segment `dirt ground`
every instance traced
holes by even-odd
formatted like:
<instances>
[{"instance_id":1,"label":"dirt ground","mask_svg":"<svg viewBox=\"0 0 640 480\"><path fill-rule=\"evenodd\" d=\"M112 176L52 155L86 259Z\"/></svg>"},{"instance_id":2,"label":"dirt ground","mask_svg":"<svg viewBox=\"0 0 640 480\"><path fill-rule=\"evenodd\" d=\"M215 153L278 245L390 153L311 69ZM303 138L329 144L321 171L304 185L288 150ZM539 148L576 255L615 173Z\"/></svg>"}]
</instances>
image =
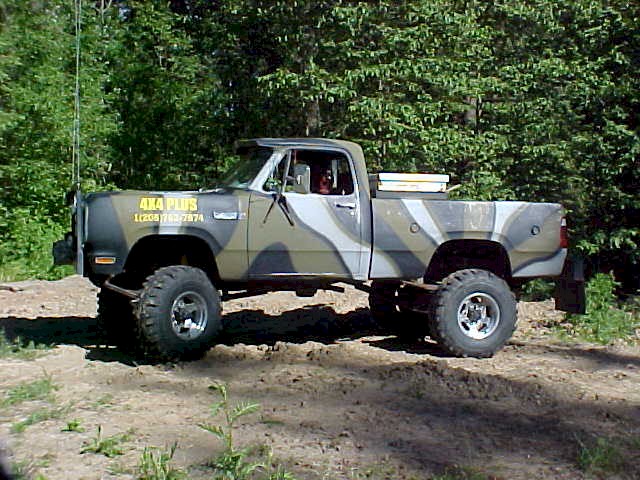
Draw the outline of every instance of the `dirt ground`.
<instances>
[{"instance_id":1,"label":"dirt ground","mask_svg":"<svg viewBox=\"0 0 640 480\"><path fill-rule=\"evenodd\" d=\"M210 416L210 406L218 399L208 387L215 382L227 383L232 401L250 401L260 403L260 412L244 418L235 432L238 445L265 445L298 479L427 479L460 466L493 479L528 479L640 478L640 347L619 345L609 347L561 342L544 327L557 314L550 303L520 303L520 326L513 340L490 360L448 358L432 343L407 344L394 337L380 335L370 320L366 295L348 287L346 293L322 292L309 299L283 292L224 303L227 330L220 343L198 362L155 365L141 364L106 345L96 331L96 289L82 278L72 277L57 282L32 281L13 284L18 291L0 290L0 327L10 336L55 345L35 359L0 358L0 436L12 450L13 460L51 480L131 478L144 446L167 446L177 442L175 463L189 472L189 479L212 478L206 465L221 449L217 439L197 425L222 421ZM623 453L618 473L586 473L578 467L578 452L597 444L598 437ZM51 399L25 402L9 406L1 404L10 388L49 376L57 387ZM114 457L80 452L95 436L100 425L104 436L127 433L123 455ZM59 412L52 418L34 422L19 434L10 427L43 409ZM67 423L77 418L84 432L62 432Z\"/></svg>"}]
</instances>

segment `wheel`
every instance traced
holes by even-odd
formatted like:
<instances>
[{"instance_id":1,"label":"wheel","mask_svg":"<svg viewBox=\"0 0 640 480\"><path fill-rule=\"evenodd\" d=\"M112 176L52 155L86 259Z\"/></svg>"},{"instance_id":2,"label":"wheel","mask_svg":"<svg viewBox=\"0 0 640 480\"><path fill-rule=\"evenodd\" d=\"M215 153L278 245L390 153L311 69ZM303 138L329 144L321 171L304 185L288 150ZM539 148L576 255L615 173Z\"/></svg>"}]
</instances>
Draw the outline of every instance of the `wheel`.
<instances>
[{"instance_id":1,"label":"wheel","mask_svg":"<svg viewBox=\"0 0 640 480\"><path fill-rule=\"evenodd\" d=\"M396 282L373 281L369 297L369 304L372 317L377 324L385 330L400 337L413 340L422 338L429 333L428 322L424 316L413 312L406 307L402 307L402 303L412 303L416 300L412 296L411 291Z\"/></svg>"},{"instance_id":2,"label":"wheel","mask_svg":"<svg viewBox=\"0 0 640 480\"><path fill-rule=\"evenodd\" d=\"M220 295L204 272L197 268L185 266L171 266L158 269L145 280L136 311L142 349L146 355L163 360L196 359L209 349L222 327Z\"/></svg>"},{"instance_id":3,"label":"wheel","mask_svg":"<svg viewBox=\"0 0 640 480\"><path fill-rule=\"evenodd\" d=\"M106 288L103 286L98 294L98 306L97 325L108 345L114 345L123 351L130 352L134 351L137 343L136 324L136 320L133 311L133 307L127 297Z\"/></svg>"},{"instance_id":4,"label":"wheel","mask_svg":"<svg viewBox=\"0 0 640 480\"><path fill-rule=\"evenodd\" d=\"M433 302L433 337L445 350L454 355L464 357L470 356L479 358L490 357L507 342L514 332L517 321L517 309L515 297L506 282L489 271L474 269L465 269L453 273L445 278Z\"/></svg>"}]
</instances>

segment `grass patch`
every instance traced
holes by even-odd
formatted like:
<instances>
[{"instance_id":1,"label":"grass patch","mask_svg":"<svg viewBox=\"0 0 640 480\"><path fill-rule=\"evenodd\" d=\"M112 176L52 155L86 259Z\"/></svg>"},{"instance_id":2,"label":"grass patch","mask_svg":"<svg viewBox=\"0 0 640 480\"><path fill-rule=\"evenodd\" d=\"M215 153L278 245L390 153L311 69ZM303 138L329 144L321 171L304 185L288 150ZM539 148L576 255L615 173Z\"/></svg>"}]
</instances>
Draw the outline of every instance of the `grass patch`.
<instances>
[{"instance_id":1,"label":"grass patch","mask_svg":"<svg viewBox=\"0 0 640 480\"><path fill-rule=\"evenodd\" d=\"M599 475L608 475L621 472L625 467L624 457L619 443L615 440L603 437L599 437L594 440L587 442L577 439L578 445L577 463L580 469L588 473Z\"/></svg>"},{"instance_id":2,"label":"grass patch","mask_svg":"<svg viewBox=\"0 0 640 480\"><path fill-rule=\"evenodd\" d=\"M6 407L16 405L27 401L42 400L51 401L53 398L53 391L57 390L57 386L53 384L52 379L48 374L45 378L30 382L24 382L12 388L6 393L4 398L0 402L0 407Z\"/></svg>"},{"instance_id":3,"label":"grass patch","mask_svg":"<svg viewBox=\"0 0 640 480\"><path fill-rule=\"evenodd\" d=\"M566 321L562 326L567 333L580 337L586 340L603 344L607 344L617 339L628 339L634 334L634 330L640 325L640 317L636 314L625 310L618 305L615 289L619 286L612 274L597 273L586 285L587 299L587 311L585 315L567 315Z\"/></svg>"},{"instance_id":4,"label":"grass patch","mask_svg":"<svg viewBox=\"0 0 640 480\"><path fill-rule=\"evenodd\" d=\"M102 427L98 425L96 437L85 443L85 445L81 451L80 454L89 453L101 454L109 458L111 458L125 454L121 444L129 440L129 435L125 434L118 434L107 437L102 437Z\"/></svg>"},{"instance_id":5,"label":"grass patch","mask_svg":"<svg viewBox=\"0 0 640 480\"><path fill-rule=\"evenodd\" d=\"M45 351L51 349L51 345L36 344L32 341L25 343L18 337L13 340L9 340L6 336L4 330L0 329L0 358L16 358L28 360L32 360L40 355Z\"/></svg>"},{"instance_id":6,"label":"grass patch","mask_svg":"<svg viewBox=\"0 0 640 480\"><path fill-rule=\"evenodd\" d=\"M68 410L65 408L44 408L28 414L27 418L21 421L14 423L11 428L11 433L22 433L30 426L51 419L59 418Z\"/></svg>"},{"instance_id":7,"label":"grass patch","mask_svg":"<svg viewBox=\"0 0 640 480\"><path fill-rule=\"evenodd\" d=\"M187 478L186 473L172 466L171 463L174 456L177 445L175 443L168 449L160 449L152 447L145 447L138 466L136 480L181 480Z\"/></svg>"}]
</instances>

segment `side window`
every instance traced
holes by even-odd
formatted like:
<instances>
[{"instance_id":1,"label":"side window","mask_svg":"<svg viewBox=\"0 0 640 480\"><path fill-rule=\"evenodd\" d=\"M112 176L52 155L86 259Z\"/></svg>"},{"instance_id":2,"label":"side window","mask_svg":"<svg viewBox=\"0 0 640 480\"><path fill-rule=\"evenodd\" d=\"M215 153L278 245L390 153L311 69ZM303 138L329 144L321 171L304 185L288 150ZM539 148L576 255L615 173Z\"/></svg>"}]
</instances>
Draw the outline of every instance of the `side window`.
<instances>
[{"instance_id":1,"label":"side window","mask_svg":"<svg viewBox=\"0 0 640 480\"><path fill-rule=\"evenodd\" d=\"M310 170L310 193L325 195L351 195L354 191L353 177L349 161L345 154L333 151L311 150L294 149L289 151L279 162L263 185L263 190L267 192L277 192L281 187L287 162L287 156L290 156L290 176L295 164L309 165ZM289 192L292 188L289 181L285 190Z\"/></svg>"},{"instance_id":2,"label":"side window","mask_svg":"<svg viewBox=\"0 0 640 480\"><path fill-rule=\"evenodd\" d=\"M292 151L292 164L307 164L310 168L310 189L311 193L323 195L351 195L354 191L354 186L352 173L348 158L343 153L332 151L302 150Z\"/></svg>"}]
</instances>

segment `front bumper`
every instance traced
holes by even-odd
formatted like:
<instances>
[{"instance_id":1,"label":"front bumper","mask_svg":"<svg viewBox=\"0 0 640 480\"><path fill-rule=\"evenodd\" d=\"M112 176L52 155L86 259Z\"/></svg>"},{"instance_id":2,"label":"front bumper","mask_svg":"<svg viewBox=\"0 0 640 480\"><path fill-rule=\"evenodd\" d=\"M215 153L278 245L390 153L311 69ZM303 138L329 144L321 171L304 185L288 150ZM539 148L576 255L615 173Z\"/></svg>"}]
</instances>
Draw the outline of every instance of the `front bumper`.
<instances>
[{"instance_id":1,"label":"front bumper","mask_svg":"<svg viewBox=\"0 0 640 480\"><path fill-rule=\"evenodd\" d=\"M585 314L586 310L586 298L584 272L584 263L582 258L578 257L568 257L565 261L561 276L556 279L554 296L557 310L563 311L576 314Z\"/></svg>"}]
</instances>

